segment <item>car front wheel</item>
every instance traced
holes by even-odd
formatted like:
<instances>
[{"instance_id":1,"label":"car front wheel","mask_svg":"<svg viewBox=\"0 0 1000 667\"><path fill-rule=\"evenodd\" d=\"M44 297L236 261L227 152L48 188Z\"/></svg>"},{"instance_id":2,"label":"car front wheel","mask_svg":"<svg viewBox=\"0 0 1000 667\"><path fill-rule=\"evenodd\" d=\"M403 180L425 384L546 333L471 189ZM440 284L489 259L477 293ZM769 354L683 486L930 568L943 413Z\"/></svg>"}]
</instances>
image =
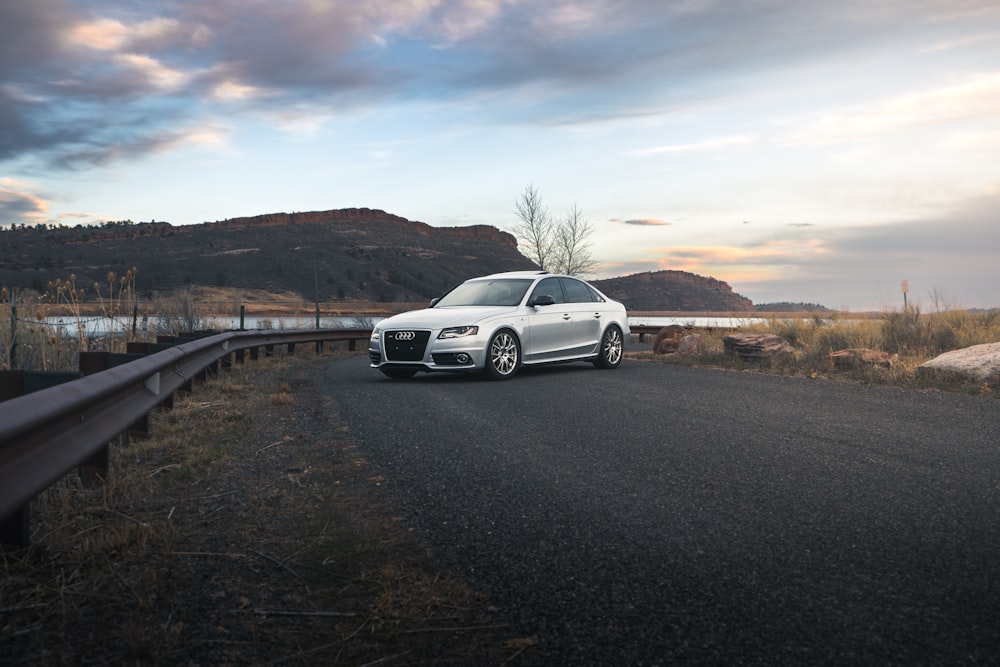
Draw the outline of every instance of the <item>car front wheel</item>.
<instances>
[{"instance_id":1,"label":"car front wheel","mask_svg":"<svg viewBox=\"0 0 1000 667\"><path fill-rule=\"evenodd\" d=\"M594 365L599 368L608 369L618 368L622 360L624 345L622 331L615 325L607 327L601 339L600 347L598 356L594 361Z\"/></svg>"},{"instance_id":2,"label":"car front wheel","mask_svg":"<svg viewBox=\"0 0 1000 667\"><path fill-rule=\"evenodd\" d=\"M493 334L487 347L487 356L484 370L487 376L495 380L507 380L514 376L520 366L520 344L514 333L506 328Z\"/></svg>"}]
</instances>

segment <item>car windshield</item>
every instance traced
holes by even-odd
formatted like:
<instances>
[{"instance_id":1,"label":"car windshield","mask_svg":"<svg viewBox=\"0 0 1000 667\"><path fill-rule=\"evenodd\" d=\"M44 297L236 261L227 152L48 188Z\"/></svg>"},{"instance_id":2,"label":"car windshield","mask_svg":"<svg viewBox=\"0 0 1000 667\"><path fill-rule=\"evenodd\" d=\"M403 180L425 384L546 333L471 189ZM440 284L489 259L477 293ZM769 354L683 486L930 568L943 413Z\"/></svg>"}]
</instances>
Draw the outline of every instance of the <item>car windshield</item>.
<instances>
[{"instance_id":1,"label":"car windshield","mask_svg":"<svg viewBox=\"0 0 1000 667\"><path fill-rule=\"evenodd\" d=\"M533 280L529 279L522 279L509 278L505 279L476 280L465 282L448 293L434 304L434 308L466 306L515 306L520 303Z\"/></svg>"}]
</instances>

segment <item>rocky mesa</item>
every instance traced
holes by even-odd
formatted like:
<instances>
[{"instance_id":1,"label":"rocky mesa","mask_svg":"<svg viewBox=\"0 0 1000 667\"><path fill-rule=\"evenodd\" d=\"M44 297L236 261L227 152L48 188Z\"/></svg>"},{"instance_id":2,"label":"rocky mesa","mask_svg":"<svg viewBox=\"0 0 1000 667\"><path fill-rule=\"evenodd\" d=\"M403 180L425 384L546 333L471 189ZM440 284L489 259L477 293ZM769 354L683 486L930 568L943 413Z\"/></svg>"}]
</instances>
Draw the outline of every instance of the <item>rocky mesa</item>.
<instances>
[{"instance_id":1,"label":"rocky mesa","mask_svg":"<svg viewBox=\"0 0 1000 667\"><path fill-rule=\"evenodd\" d=\"M66 227L14 225L0 229L0 286L46 291L50 282L75 276L78 285L105 284L109 273L121 275L134 266L138 269L135 288L141 295L168 292L192 285L298 293L305 301L365 300L375 302L418 302L432 299L467 278L490 273L538 268L518 251L515 237L492 226L435 227L375 209L354 208L325 211L278 213L178 226L165 222L107 222L99 226ZM740 311L752 309L751 301L734 293L725 282L680 271L661 271L596 281L598 287L633 310Z\"/></svg>"}]
</instances>

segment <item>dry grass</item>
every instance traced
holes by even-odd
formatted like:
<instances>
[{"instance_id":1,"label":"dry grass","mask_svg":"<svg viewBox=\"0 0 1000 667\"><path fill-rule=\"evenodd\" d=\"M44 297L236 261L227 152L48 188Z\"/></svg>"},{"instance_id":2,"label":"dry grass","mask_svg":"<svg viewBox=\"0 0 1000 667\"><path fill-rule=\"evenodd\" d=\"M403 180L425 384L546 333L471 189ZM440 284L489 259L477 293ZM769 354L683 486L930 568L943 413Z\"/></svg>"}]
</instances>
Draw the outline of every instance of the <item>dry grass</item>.
<instances>
[{"instance_id":1,"label":"dry grass","mask_svg":"<svg viewBox=\"0 0 1000 667\"><path fill-rule=\"evenodd\" d=\"M278 317L301 317L307 319L315 314L316 304L297 293L285 291L273 291L197 286L190 289L191 296L201 305L205 312L214 313L238 313L241 305L246 306L246 315ZM325 317L363 315L382 316L424 307L427 303L396 303L392 302L378 303L369 301L349 300L320 302L320 314Z\"/></svg>"},{"instance_id":2,"label":"dry grass","mask_svg":"<svg viewBox=\"0 0 1000 667\"><path fill-rule=\"evenodd\" d=\"M304 371L318 362L283 357L246 363L178 399L174 409L153 414L152 437L112 446L109 478L101 485L85 487L75 475L60 481L32 504L32 544L26 551L0 554L0 637L5 665L74 664L498 664L526 648L523 639L508 637L505 624L485 611L484 600L459 581L430 567L425 553L379 493L378 478L335 422Z\"/></svg>"},{"instance_id":3,"label":"dry grass","mask_svg":"<svg viewBox=\"0 0 1000 667\"><path fill-rule=\"evenodd\" d=\"M996 393L992 387L939 376L921 378L917 371L920 364L945 352L974 345L1000 341L1000 311L971 312L958 310L923 315L918 308L911 307L902 311L886 312L877 317L858 318L845 315L816 314L812 317L773 316L761 324L748 324L736 331L763 331L784 337L795 349L795 355L779 363L767 366L739 360L724 352L723 338L735 331L718 329L693 331L702 336L705 347L704 354L694 357L675 355L657 355L647 351L630 352L629 356L636 359L688 365L706 365L743 370L755 370L816 378L821 377L869 383L991 394ZM890 367L864 366L851 370L842 370L835 367L829 356L834 351L855 348L883 351L892 356Z\"/></svg>"}]
</instances>

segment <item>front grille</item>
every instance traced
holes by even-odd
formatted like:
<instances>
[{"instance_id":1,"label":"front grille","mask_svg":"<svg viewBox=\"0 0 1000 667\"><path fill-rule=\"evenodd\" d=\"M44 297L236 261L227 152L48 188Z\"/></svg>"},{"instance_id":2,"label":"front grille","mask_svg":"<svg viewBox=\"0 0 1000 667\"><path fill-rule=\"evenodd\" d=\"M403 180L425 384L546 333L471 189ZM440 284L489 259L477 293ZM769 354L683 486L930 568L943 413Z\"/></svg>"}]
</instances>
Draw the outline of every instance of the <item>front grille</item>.
<instances>
[{"instance_id":1,"label":"front grille","mask_svg":"<svg viewBox=\"0 0 1000 667\"><path fill-rule=\"evenodd\" d=\"M383 333L384 348L386 361L422 361L430 335L430 331L397 330L399 331L387 331Z\"/></svg>"}]
</instances>

